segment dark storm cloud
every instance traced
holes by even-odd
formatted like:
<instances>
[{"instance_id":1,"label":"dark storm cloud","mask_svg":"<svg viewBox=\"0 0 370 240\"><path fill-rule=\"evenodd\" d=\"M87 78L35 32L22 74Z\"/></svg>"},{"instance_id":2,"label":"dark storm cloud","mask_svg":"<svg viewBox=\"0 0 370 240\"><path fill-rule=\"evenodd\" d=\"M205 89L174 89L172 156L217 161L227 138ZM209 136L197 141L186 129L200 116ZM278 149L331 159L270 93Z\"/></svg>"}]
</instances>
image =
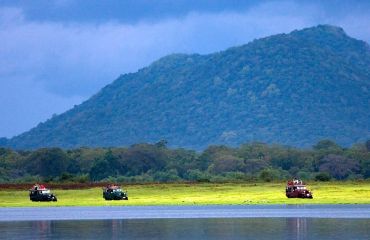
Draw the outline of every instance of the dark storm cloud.
<instances>
[{"instance_id":1,"label":"dark storm cloud","mask_svg":"<svg viewBox=\"0 0 370 240\"><path fill-rule=\"evenodd\" d=\"M151 0L94 0L84 1L62 0L51 1L49 0L36 0L30 1L6 0L2 5L10 7L19 7L23 9L27 20L38 21L82 22L102 22L114 20L125 23L136 23L140 21L159 21L165 18L173 18L184 17L190 12L201 12L208 13L235 10L244 10L258 3L266 2L262 0L243 1L239 0L158 0L155 1Z\"/></svg>"},{"instance_id":2,"label":"dark storm cloud","mask_svg":"<svg viewBox=\"0 0 370 240\"><path fill-rule=\"evenodd\" d=\"M319 5L320 9L328 14L333 14L339 17L358 12L369 11L370 1L364 0L302 0L296 1L268 0L155 0L91 0L87 1L83 0L34 0L30 1L18 0L2 0L2 6L15 7L23 9L26 19L32 21L48 21L71 22L84 22L95 23L115 20L124 23L136 23L140 21L159 21L165 18L174 18L183 17L192 12L213 13L218 12L237 11L244 11L259 5L268 3L276 5L288 2L295 2L303 7L309 5Z\"/></svg>"},{"instance_id":3,"label":"dark storm cloud","mask_svg":"<svg viewBox=\"0 0 370 240\"><path fill-rule=\"evenodd\" d=\"M60 113L87 98L123 73L132 72L167 54L176 52L189 53L208 53L243 44L257 38L277 33L286 32L323 23L342 26L349 35L364 40L370 41L370 21L369 6L368 2L330 1L319 2L303 1L144 1L78 1L61 0L57 1L3 1L0 5L0 113L0 136L12 136L28 129L45 120L54 113Z\"/></svg>"}]
</instances>

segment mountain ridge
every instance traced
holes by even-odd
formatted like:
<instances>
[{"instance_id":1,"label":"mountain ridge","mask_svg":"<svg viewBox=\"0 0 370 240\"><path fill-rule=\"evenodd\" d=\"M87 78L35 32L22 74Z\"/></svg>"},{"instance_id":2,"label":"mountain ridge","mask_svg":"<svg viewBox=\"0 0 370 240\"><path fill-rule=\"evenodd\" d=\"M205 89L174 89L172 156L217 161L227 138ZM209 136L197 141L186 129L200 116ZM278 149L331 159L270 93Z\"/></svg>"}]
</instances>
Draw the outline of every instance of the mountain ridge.
<instances>
[{"instance_id":1,"label":"mountain ridge","mask_svg":"<svg viewBox=\"0 0 370 240\"><path fill-rule=\"evenodd\" d=\"M17 148L32 148L56 146L67 148L83 146L120 146L143 142L155 142L165 138L171 145L199 149L211 144L221 144L236 145L250 141L259 141L272 142L297 146L309 146L322 138L330 138L346 145L365 140L370 137L369 125L370 55L369 45L363 41L350 38L341 28L326 25L319 26L292 31L288 34L279 34L255 40L243 45L207 55L191 54L174 54L163 57L134 73L125 74L103 88L89 99L77 106L40 124L31 130L5 141L2 145Z\"/></svg>"}]
</instances>

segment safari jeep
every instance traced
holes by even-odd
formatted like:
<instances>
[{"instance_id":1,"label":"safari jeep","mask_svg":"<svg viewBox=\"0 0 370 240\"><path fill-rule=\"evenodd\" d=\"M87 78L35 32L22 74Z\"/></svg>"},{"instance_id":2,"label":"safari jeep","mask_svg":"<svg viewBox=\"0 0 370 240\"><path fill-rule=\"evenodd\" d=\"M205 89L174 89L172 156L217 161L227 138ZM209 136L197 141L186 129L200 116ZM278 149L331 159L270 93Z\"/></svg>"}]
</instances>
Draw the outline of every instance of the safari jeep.
<instances>
[{"instance_id":1,"label":"safari jeep","mask_svg":"<svg viewBox=\"0 0 370 240\"><path fill-rule=\"evenodd\" d=\"M43 185L36 184L28 191L30 192L29 195L31 201L57 201L57 199L55 195L51 193L49 189L45 188L45 186Z\"/></svg>"},{"instance_id":2,"label":"safari jeep","mask_svg":"<svg viewBox=\"0 0 370 240\"><path fill-rule=\"evenodd\" d=\"M103 198L106 200L128 200L128 196L126 191L125 193L119 186L113 185L108 185L107 187L103 188Z\"/></svg>"},{"instance_id":3,"label":"safari jeep","mask_svg":"<svg viewBox=\"0 0 370 240\"><path fill-rule=\"evenodd\" d=\"M312 192L308 190L306 186L301 180L295 179L292 181L288 181L286 188L286 196L289 198L308 198L312 199L313 197Z\"/></svg>"}]
</instances>

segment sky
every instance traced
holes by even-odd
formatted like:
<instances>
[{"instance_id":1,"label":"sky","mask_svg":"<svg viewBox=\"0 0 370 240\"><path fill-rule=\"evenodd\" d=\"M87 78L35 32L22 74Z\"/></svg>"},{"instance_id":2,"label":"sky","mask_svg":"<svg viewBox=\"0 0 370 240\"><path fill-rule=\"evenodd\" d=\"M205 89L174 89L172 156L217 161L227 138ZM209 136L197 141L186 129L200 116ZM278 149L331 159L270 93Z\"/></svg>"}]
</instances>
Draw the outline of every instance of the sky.
<instances>
[{"instance_id":1,"label":"sky","mask_svg":"<svg viewBox=\"0 0 370 240\"><path fill-rule=\"evenodd\" d=\"M59 114L86 100L106 85L112 82L122 74L133 72L148 65L159 58L172 53L196 53L205 54L224 50L230 47L245 44L255 39L279 33L288 33L293 30L323 24L329 24L342 27L347 34L355 38L370 42L370 1L329 0L325 1L302 1L287 0L277 1L201 0L88 0L36 0L30 1L0 0L0 136L9 138L25 132L50 118L54 114Z\"/></svg>"}]
</instances>

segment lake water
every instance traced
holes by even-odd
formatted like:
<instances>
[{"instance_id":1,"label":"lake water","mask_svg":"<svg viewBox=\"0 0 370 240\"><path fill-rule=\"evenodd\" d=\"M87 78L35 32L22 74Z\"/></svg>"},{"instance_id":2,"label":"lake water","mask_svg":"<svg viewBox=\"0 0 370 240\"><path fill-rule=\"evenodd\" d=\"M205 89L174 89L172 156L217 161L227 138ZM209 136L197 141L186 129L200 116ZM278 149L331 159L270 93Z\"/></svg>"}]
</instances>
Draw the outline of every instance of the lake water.
<instances>
[{"instance_id":1,"label":"lake water","mask_svg":"<svg viewBox=\"0 0 370 240\"><path fill-rule=\"evenodd\" d=\"M195 206L135 207L55 208L0 208L0 239L190 239L317 239L370 239L370 205L325 205L297 206L292 206Z\"/></svg>"},{"instance_id":2,"label":"lake water","mask_svg":"<svg viewBox=\"0 0 370 240\"><path fill-rule=\"evenodd\" d=\"M38 221L4 222L0 222L0 233L1 239L165 239L185 239L189 240L196 239L310 239L341 239L345 240L354 239L370 239L370 219L345 219L289 218L231 218L207 219L203 218L201 219L148 219L112 220Z\"/></svg>"}]
</instances>

